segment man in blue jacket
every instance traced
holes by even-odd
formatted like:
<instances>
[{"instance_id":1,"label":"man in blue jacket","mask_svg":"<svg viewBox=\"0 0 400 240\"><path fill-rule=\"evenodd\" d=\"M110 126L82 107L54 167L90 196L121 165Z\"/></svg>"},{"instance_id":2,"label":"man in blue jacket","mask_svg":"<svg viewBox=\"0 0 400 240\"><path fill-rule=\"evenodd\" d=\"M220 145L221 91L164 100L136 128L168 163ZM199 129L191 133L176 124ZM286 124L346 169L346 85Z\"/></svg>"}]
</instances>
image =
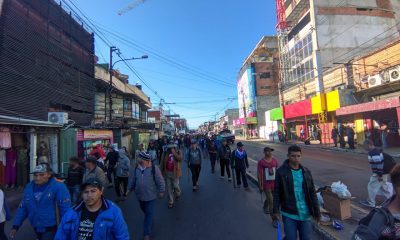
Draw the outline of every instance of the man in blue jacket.
<instances>
[{"instance_id":1,"label":"man in blue jacket","mask_svg":"<svg viewBox=\"0 0 400 240\"><path fill-rule=\"evenodd\" d=\"M101 240L105 239L124 240L129 240L129 236L128 229L120 208L110 201L105 199L103 196L103 186L101 181L94 178L89 179L81 185L81 190L83 201L68 211L63 218L54 240L78 240L82 239L91 240Z\"/></svg>"},{"instance_id":2,"label":"man in blue jacket","mask_svg":"<svg viewBox=\"0 0 400 240\"><path fill-rule=\"evenodd\" d=\"M48 240L53 239L57 229L57 225L59 221L69 208L71 203L69 192L64 184L56 181L52 174L51 168L45 164L38 164L33 171L34 180L25 187L22 199L14 220L12 229L10 233L10 237L11 239L15 238L16 232L23 223L26 218L29 218L31 224L39 240Z\"/></svg>"}]
</instances>

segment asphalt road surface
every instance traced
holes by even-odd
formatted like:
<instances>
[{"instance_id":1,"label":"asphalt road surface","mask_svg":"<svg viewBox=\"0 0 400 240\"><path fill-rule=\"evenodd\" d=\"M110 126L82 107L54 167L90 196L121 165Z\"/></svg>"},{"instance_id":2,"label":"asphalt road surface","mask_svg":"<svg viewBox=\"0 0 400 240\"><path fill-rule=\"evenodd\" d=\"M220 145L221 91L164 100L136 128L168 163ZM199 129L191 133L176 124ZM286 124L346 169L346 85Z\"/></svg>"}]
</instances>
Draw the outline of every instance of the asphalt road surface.
<instances>
[{"instance_id":1,"label":"asphalt road surface","mask_svg":"<svg viewBox=\"0 0 400 240\"><path fill-rule=\"evenodd\" d=\"M181 181L182 196L179 202L176 203L173 209L168 209L166 196L162 199L157 200L155 211L154 227L153 236L155 240L230 240L243 240L276 239L277 230L272 227L270 217L262 212L262 207L261 198L256 186L250 183L250 190L246 191L242 188L234 189L232 183L227 181L227 178L220 180L219 175L219 166L217 166L215 174L211 174L211 169L209 161L207 159L203 164L200 177L200 190L197 192L192 192L191 180L188 180L186 167L183 168L183 174ZM140 209L135 194L131 193L128 200L119 204L122 210L129 229L131 239L142 239L143 219L143 215ZM17 235L16 240L21 240L36 239L32 230L27 220ZM107 189L105 195L115 201L115 194L113 189ZM7 234L11 224L7 223ZM315 234L312 239L319 239Z\"/></svg>"}]
</instances>

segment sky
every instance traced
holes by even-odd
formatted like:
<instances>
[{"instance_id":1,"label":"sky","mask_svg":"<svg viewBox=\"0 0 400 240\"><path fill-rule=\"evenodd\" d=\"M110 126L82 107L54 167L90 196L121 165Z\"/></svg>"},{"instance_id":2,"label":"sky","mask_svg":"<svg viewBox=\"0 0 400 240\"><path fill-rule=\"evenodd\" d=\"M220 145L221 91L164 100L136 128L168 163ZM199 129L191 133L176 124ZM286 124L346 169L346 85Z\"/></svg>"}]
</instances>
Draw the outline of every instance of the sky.
<instances>
[{"instance_id":1,"label":"sky","mask_svg":"<svg viewBox=\"0 0 400 240\"><path fill-rule=\"evenodd\" d=\"M194 129L206 121L218 119L229 108L234 108L238 107L236 84L238 73L245 59L264 35L275 35L275 29L276 21L274 0L117 0L60 0L65 7L74 9L75 13L81 17L95 34L95 53L99 58L99 63L109 62L110 45L116 46L120 51L123 58L140 57L147 54L149 58L129 61L129 67L123 62L117 63L114 68L118 69L123 73L129 75L129 83L134 84L138 83L143 86L143 90L151 99L153 106L158 106L161 98L164 99L164 108L187 119L190 128ZM144 2L119 16L118 12L135 2ZM114 52L114 61L119 60L118 56Z\"/></svg>"}]
</instances>

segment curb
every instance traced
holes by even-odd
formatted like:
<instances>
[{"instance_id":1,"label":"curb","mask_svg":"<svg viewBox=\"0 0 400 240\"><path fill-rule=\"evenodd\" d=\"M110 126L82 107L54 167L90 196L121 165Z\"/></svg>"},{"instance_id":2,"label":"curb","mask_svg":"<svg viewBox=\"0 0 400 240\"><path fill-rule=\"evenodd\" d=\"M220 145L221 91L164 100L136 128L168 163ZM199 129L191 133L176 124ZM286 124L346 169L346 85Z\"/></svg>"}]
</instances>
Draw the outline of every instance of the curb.
<instances>
[{"instance_id":1,"label":"curb","mask_svg":"<svg viewBox=\"0 0 400 240\"><path fill-rule=\"evenodd\" d=\"M321 239L326 240L337 240L337 238L333 236L325 230L318 225L315 221L312 221L313 229L321 238ZM247 177L251 182L257 186L258 186L258 180L251 174L247 172L246 173Z\"/></svg>"}]
</instances>

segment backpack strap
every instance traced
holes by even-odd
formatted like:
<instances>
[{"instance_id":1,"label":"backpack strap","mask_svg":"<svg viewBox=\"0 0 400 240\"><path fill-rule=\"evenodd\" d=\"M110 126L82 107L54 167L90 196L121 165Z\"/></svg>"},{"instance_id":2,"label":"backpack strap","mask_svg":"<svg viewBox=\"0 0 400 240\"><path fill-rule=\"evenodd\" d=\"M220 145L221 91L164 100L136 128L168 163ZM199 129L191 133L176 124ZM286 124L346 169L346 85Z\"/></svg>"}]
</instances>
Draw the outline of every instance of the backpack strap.
<instances>
[{"instance_id":1,"label":"backpack strap","mask_svg":"<svg viewBox=\"0 0 400 240\"><path fill-rule=\"evenodd\" d=\"M157 186L156 180L155 173L155 166L156 165L152 164L152 168L151 172L153 177L154 182Z\"/></svg>"}]
</instances>

